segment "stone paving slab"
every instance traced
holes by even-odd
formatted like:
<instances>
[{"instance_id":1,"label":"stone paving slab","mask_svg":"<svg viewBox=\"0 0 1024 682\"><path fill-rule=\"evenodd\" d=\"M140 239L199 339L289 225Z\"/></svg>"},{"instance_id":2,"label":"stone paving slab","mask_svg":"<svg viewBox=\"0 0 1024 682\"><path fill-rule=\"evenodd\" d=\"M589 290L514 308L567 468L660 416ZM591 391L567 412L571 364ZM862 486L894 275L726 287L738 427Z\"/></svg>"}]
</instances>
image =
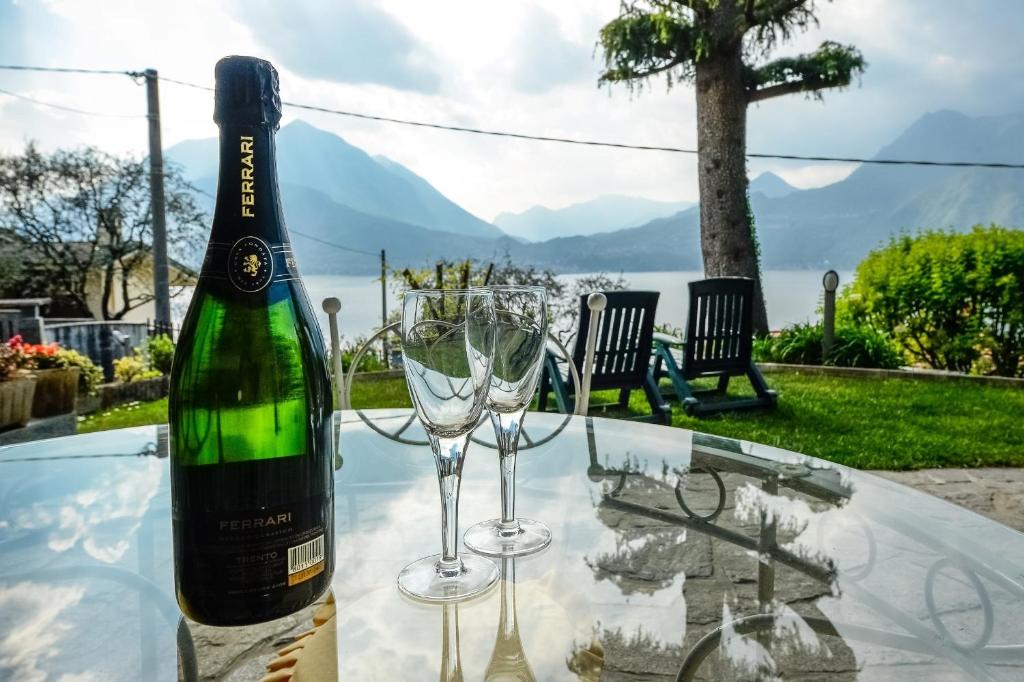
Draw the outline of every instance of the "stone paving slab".
<instances>
[{"instance_id":1,"label":"stone paving slab","mask_svg":"<svg viewBox=\"0 0 1024 682\"><path fill-rule=\"evenodd\" d=\"M914 488L959 505L1024 533L1024 468L976 468L972 469L929 469L902 472L886 471L874 471L870 472L894 482Z\"/></svg>"}]
</instances>

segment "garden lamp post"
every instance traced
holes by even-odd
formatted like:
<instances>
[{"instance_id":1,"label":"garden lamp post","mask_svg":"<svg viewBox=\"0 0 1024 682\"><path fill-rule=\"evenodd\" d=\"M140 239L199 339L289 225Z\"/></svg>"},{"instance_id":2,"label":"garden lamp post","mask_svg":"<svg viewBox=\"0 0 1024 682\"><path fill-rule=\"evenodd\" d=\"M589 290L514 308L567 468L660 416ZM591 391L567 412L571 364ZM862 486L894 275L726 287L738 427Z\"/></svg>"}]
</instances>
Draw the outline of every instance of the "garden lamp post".
<instances>
[{"instance_id":1,"label":"garden lamp post","mask_svg":"<svg viewBox=\"0 0 1024 682\"><path fill-rule=\"evenodd\" d=\"M839 285L839 274L834 270L829 270L823 275L824 298L823 321L823 336L822 341L823 363L828 360L834 341L835 319L835 307L836 291Z\"/></svg>"}]
</instances>

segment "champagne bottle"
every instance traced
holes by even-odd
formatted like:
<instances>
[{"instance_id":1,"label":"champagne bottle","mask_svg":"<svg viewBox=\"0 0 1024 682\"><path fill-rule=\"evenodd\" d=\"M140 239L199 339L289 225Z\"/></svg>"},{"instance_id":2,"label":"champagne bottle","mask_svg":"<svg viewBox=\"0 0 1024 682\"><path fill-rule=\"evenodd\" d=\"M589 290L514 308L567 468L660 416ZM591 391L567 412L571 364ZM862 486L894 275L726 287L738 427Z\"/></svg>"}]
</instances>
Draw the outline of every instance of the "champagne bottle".
<instances>
[{"instance_id":1,"label":"champagne bottle","mask_svg":"<svg viewBox=\"0 0 1024 682\"><path fill-rule=\"evenodd\" d=\"M332 396L322 336L296 268L280 204L275 162L275 134L281 117L277 72L269 62L249 57L228 57L217 63L214 119L220 127L220 171L211 236L195 292L181 330L171 375L169 406L174 553L177 600L186 616L211 625L242 625L281 617L312 603L329 586L334 564L333 535Z\"/></svg>"}]
</instances>

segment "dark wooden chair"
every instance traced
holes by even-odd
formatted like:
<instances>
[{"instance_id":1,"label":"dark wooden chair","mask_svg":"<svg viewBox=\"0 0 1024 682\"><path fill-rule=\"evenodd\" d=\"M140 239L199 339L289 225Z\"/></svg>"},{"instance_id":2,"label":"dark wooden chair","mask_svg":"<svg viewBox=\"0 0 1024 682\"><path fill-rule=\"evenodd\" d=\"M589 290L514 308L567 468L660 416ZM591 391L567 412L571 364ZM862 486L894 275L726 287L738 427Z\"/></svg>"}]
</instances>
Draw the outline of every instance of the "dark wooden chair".
<instances>
[{"instance_id":1,"label":"dark wooden chair","mask_svg":"<svg viewBox=\"0 0 1024 682\"><path fill-rule=\"evenodd\" d=\"M596 328L591 332L592 311L588 303L588 296L581 296L579 319L572 357L572 361L580 376L584 377L580 403L585 409L589 402L589 391L596 390L619 389L618 406L627 407L631 392L636 389L643 390L651 407L652 415L644 418L666 423L670 422L671 410L659 393L656 383L650 373L650 362L656 310L659 297L659 292L641 291L612 291L602 293L607 306L596 314ZM570 412L575 389L567 382L558 356L549 351L546 355L540 385L538 406L541 411L546 410L549 393L553 391L559 412ZM595 339L593 361L589 378L585 369L587 339L592 333Z\"/></svg>"},{"instance_id":2,"label":"dark wooden chair","mask_svg":"<svg viewBox=\"0 0 1024 682\"><path fill-rule=\"evenodd\" d=\"M678 399L687 414L698 416L728 410L763 408L774 408L777 402L777 394L769 389L762 375L752 360L752 323L754 283L751 278L724 277L689 282L689 307L685 341L663 334L654 334L655 354L651 375L656 382L666 375L670 378ZM726 394L730 377L746 375L755 390L755 397L727 399ZM701 377L718 377L717 387L704 390L693 390L687 382Z\"/></svg>"}]
</instances>

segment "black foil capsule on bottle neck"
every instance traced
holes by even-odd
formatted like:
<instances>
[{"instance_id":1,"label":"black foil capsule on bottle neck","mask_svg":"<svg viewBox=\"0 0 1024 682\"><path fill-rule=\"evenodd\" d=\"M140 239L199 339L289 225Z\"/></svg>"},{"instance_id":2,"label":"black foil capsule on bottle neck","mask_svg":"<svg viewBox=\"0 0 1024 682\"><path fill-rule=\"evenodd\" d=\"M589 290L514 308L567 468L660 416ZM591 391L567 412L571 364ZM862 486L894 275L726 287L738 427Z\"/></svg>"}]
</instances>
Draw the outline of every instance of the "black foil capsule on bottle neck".
<instances>
[{"instance_id":1,"label":"black foil capsule on bottle neck","mask_svg":"<svg viewBox=\"0 0 1024 682\"><path fill-rule=\"evenodd\" d=\"M276 131L281 118L281 106L278 73L269 61L247 56L228 56L218 61L215 67L215 97L214 120L218 125L232 124L249 125L267 125Z\"/></svg>"}]
</instances>

